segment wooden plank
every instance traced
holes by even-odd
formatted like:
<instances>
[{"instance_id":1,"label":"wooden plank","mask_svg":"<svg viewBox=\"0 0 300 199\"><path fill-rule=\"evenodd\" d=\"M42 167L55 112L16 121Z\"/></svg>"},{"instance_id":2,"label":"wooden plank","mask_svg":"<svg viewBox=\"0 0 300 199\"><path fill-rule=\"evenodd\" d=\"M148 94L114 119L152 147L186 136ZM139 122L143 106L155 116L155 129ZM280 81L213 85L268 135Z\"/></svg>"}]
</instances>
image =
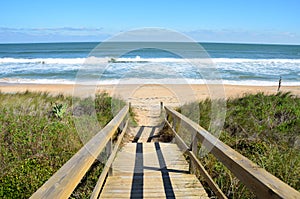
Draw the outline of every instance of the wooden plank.
<instances>
[{"instance_id":1,"label":"wooden plank","mask_svg":"<svg viewBox=\"0 0 300 199\"><path fill-rule=\"evenodd\" d=\"M137 165L133 163L136 159L136 143L128 143L118 153L113 164L114 175L108 177L99 198L155 198L159 197L166 198L168 194L170 195L174 194L174 197L189 198L189 197L194 198L208 198L205 190L195 175L188 174L188 164L184 158L182 152L175 144L163 143L159 143L159 150L155 145L155 143L142 143L143 160L142 164ZM142 171L141 175L135 175L135 170ZM162 161L167 167L162 168ZM163 176L162 169L165 174ZM138 178L139 180L135 182Z\"/></svg>"},{"instance_id":2,"label":"wooden plank","mask_svg":"<svg viewBox=\"0 0 300 199\"><path fill-rule=\"evenodd\" d=\"M204 129L194 122L188 118L177 112L165 106L166 113L172 115L177 120L179 120L181 125L192 129L197 132L198 137L206 148L211 149L211 153L216 157L229 169L250 189L255 193L258 198L300 198L300 193L285 183L254 163L231 148L227 145L223 143Z\"/></svg>"},{"instance_id":3,"label":"wooden plank","mask_svg":"<svg viewBox=\"0 0 300 199\"><path fill-rule=\"evenodd\" d=\"M32 199L51 198L68 198L76 187L82 178L88 170L98 156L105 147L108 141L114 134L118 127L127 115L129 109L126 105L111 121L86 144L67 162L63 166L42 186L31 196Z\"/></svg>"},{"instance_id":4,"label":"wooden plank","mask_svg":"<svg viewBox=\"0 0 300 199\"><path fill-rule=\"evenodd\" d=\"M178 146L182 148L182 150L185 150L187 155L191 158L191 161L195 164L193 165L197 168L208 184L210 188L211 188L218 198L222 198L224 199L228 198L226 196L219 187L213 180L196 156L193 152L194 151L189 151L189 149L187 145L185 143L180 137L175 130L171 127L170 123L166 120L166 123L175 135L175 139L178 144Z\"/></svg>"},{"instance_id":5,"label":"wooden plank","mask_svg":"<svg viewBox=\"0 0 300 199\"><path fill-rule=\"evenodd\" d=\"M104 198L112 198L116 199L123 198L132 198L141 199L141 197L144 198L166 198L165 193L166 192L161 193L157 192L155 193L142 193L144 194L136 193L135 194L129 193L122 193L110 194L112 193L106 194L102 197ZM208 198L205 194L202 196L197 193L189 192L182 192L184 193L176 192L172 198L176 198L180 197L186 199L190 198L191 197L199 199L203 198L207 199ZM170 198L169 196L168 198Z\"/></svg>"},{"instance_id":6,"label":"wooden plank","mask_svg":"<svg viewBox=\"0 0 300 199\"><path fill-rule=\"evenodd\" d=\"M154 136L158 135L159 128L156 126L138 126L140 127L131 128L131 130L130 135L134 137L133 141L136 142L151 142Z\"/></svg>"},{"instance_id":7,"label":"wooden plank","mask_svg":"<svg viewBox=\"0 0 300 199\"><path fill-rule=\"evenodd\" d=\"M170 169L184 170L184 171L188 172L188 165L185 159L182 155L182 153L174 143L173 145L175 146L169 146L165 145L161 145L162 153L166 162L166 166ZM113 164L114 172L121 173L132 173L134 170L135 166L134 161L135 163L135 152L126 150L129 148L131 149L133 144L134 145L136 144L134 143L129 143L119 152ZM144 159L143 165L144 169L144 172L150 172L156 169L157 171L159 168L159 164L155 149L153 144L150 144L151 148L146 144L143 145L144 155L143 153Z\"/></svg>"}]
</instances>

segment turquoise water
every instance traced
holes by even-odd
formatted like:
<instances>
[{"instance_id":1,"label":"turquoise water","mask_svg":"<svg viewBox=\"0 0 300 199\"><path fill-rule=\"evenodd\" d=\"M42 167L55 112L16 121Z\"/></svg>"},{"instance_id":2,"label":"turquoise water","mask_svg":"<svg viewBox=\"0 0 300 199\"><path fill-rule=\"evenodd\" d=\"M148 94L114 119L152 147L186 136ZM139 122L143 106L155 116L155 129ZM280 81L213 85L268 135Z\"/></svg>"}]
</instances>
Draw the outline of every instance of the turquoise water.
<instances>
[{"instance_id":1,"label":"turquoise water","mask_svg":"<svg viewBox=\"0 0 300 199\"><path fill-rule=\"evenodd\" d=\"M76 76L79 70L87 68L87 73L92 78L97 76L99 72L96 68L87 67L86 60L87 57L95 56L100 61L107 63L107 67L101 73L100 83L108 84L117 82L121 79L138 79L155 81L157 79L175 79L182 76L189 83L203 83L211 72L211 68L215 68L224 84L252 85L276 85L281 75L283 81L283 85L300 85L300 46L294 45L274 45L252 44L233 44L203 43L199 44L206 50L207 54L211 61L209 67L206 62L203 66L196 68L187 63L176 53L155 48L143 48L130 51L131 47L131 43L111 43L96 53L89 54L99 43L46 43L44 44L0 44L0 65L1 71L0 78L0 82L5 83L63 83L67 84L76 82ZM181 49L192 58L203 58L203 56L188 43L163 43L175 49ZM120 57L116 57L120 49L127 51ZM115 58L113 62L110 62L111 58ZM86 77L88 82L89 76Z\"/></svg>"}]
</instances>

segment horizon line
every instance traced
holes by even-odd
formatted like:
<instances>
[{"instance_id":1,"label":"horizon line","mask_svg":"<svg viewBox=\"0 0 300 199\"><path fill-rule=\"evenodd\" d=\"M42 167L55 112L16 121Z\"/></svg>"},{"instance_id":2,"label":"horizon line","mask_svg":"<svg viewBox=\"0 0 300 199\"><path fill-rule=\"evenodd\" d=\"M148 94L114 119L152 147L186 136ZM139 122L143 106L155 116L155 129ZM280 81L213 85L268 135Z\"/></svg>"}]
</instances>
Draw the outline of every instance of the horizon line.
<instances>
[{"instance_id":1,"label":"horizon line","mask_svg":"<svg viewBox=\"0 0 300 199\"><path fill-rule=\"evenodd\" d=\"M273 43L261 42L263 43L255 42L243 42L225 41L195 41L196 43L211 44L232 44L251 45L282 45L299 46L300 44L300 43ZM104 40L100 41L52 41L32 42L4 42L0 42L0 45L19 44L53 44L72 43L98 43L107 42ZM112 41L114 42L108 41L108 43L120 43L124 42L128 43L133 42L146 42L169 43L195 43L193 42L186 42L166 41Z\"/></svg>"}]
</instances>

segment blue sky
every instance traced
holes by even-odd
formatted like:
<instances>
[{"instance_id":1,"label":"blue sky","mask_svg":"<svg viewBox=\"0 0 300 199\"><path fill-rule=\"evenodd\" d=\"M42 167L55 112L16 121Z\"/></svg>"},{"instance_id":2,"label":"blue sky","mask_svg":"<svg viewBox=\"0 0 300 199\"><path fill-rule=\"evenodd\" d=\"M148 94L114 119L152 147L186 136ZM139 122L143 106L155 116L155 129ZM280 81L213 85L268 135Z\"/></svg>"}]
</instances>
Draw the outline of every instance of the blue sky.
<instances>
[{"instance_id":1,"label":"blue sky","mask_svg":"<svg viewBox=\"0 0 300 199\"><path fill-rule=\"evenodd\" d=\"M253 0L249 1L237 0L187 0L183 1L167 0L153 0L149 1L143 0L122 1L110 0L84 0L80 1L66 0L5 0L1 2L0 23L0 43L23 42L49 42L72 41L100 41L108 38L117 33L133 29L147 27L156 27L172 29L186 34L196 40L203 42L227 42L250 43L277 43L300 44L300 1L296 0Z\"/></svg>"}]
</instances>

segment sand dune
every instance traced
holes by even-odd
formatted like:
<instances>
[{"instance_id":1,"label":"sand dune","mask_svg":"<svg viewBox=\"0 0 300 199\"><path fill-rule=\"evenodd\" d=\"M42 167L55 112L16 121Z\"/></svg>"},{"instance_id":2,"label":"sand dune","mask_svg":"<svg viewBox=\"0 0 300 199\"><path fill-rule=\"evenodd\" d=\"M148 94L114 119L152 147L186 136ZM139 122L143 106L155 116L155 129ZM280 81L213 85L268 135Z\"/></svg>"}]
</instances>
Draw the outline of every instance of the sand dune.
<instances>
[{"instance_id":1,"label":"sand dune","mask_svg":"<svg viewBox=\"0 0 300 199\"><path fill-rule=\"evenodd\" d=\"M26 90L38 92L39 91L44 92L48 92L51 94L63 94L73 96L79 96L84 97L92 95L96 92L106 92L113 96L116 96L125 100L131 102L132 106L137 114L137 117L141 125L155 123L160 110L160 102L164 102L164 105L175 107L179 106L192 101L202 100L208 98L223 98L223 99L240 97L248 93L254 93L263 92L267 94L273 94L277 92L277 86L248 86L226 85L157 85L153 84L147 85L101 85L97 87L93 86L72 85L30 84L4 84L0 86L0 91L8 93L25 92ZM300 86L282 86L280 91L287 92L291 92L295 95L300 96Z\"/></svg>"}]
</instances>

